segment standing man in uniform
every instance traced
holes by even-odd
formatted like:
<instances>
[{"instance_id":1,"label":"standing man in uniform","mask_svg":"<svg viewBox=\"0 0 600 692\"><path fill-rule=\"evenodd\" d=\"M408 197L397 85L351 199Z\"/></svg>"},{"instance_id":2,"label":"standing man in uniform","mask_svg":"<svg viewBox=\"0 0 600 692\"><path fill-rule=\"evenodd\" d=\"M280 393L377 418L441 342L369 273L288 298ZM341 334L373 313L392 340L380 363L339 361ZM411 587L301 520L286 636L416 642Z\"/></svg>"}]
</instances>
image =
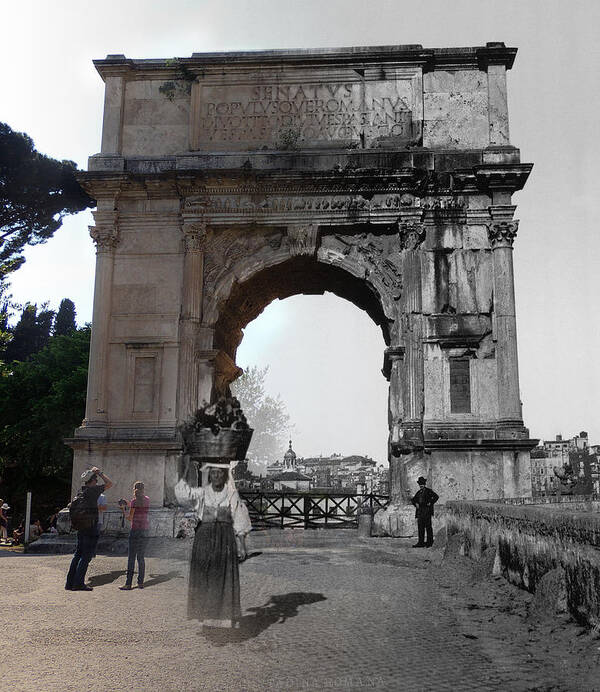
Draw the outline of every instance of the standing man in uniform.
<instances>
[{"instance_id":1,"label":"standing man in uniform","mask_svg":"<svg viewBox=\"0 0 600 692\"><path fill-rule=\"evenodd\" d=\"M101 471L96 467L84 471L81 476L83 485L81 491L83 495L85 508L89 519L85 528L80 528L77 533L77 545L66 580L65 589L76 591L92 591L92 587L85 585L85 578L88 566L95 553L99 536L98 527L98 499L102 493L112 487L112 481ZM102 484L98 485L98 477L102 480Z\"/></svg>"},{"instance_id":2,"label":"standing man in uniform","mask_svg":"<svg viewBox=\"0 0 600 692\"><path fill-rule=\"evenodd\" d=\"M430 547L433 543L432 517L434 513L434 504L438 501L439 497L434 491L426 487L426 479L420 476L417 481L420 490L412 497L411 502L416 508L416 514L418 529L418 543L412 546L416 548L423 547ZM427 540L425 543L425 533L427 533Z\"/></svg>"}]
</instances>

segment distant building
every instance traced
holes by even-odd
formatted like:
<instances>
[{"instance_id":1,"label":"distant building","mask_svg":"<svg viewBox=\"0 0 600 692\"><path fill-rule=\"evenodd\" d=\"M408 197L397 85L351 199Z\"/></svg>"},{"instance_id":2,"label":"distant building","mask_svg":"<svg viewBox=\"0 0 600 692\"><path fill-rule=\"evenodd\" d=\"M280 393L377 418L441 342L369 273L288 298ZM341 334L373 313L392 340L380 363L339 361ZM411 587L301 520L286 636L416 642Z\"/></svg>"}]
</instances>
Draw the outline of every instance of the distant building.
<instances>
[{"instance_id":1,"label":"distant building","mask_svg":"<svg viewBox=\"0 0 600 692\"><path fill-rule=\"evenodd\" d=\"M272 476L269 480L273 481L273 486L274 490L279 491L291 490L296 491L309 491L311 486L311 479L310 477L296 471L285 471L276 476Z\"/></svg>"},{"instance_id":2,"label":"distant building","mask_svg":"<svg viewBox=\"0 0 600 692\"><path fill-rule=\"evenodd\" d=\"M234 467L232 472L236 487L239 490L246 490L260 487L260 479L251 472L248 467L248 460L238 461Z\"/></svg>"},{"instance_id":3,"label":"distant building","mask_svg":"<svg viewBox=\"0 0 600 692\"><path fill-rule=\"evenodd\" d=\"M291 439L288 448L282 459L267 467L267 476L260 486L265 488L272 483L273 490L285 489L308 490L317 488L321 491L329 491L357 493L389 494L389 469L381 465L377 466L376 462L368 456L333 454L329 456L299 458L292 447Z\"/></svg>"},{"instance_id":4,"label":"distant building","mask_svg":"<svg viewBox=\"0 0 600 692\"><path fill-rule=\"evenodd\" d=\"M290 440L288 449L284 454L282 463L277 462L267 468L267 479L273 483L273 489L277 491L285 490L304 491L310 490L311 484L311 477L300 472L297 466L297 456L292 447L292 441Z\"/></svg>"},{"instance_id":5,"label":"distant building","mask_svg":"<svg viewBox=\"0 0 600 692\"><path fill-rule=\"evenodd\" d=\"M582 492L600 491L600 475L594 479L594 469L598 467L597 456L595 463L591 456L594 450L589 445L588 433L583 431L572 438L564 440L560 434L556 436L555 440L546 440L531 452L531 471L532 493L534 497L539 495L556 493L559 485L559 480L554 470L570 467L574 476L578 481L579 488L583 488Z\"/></svg>"}]
</instances>

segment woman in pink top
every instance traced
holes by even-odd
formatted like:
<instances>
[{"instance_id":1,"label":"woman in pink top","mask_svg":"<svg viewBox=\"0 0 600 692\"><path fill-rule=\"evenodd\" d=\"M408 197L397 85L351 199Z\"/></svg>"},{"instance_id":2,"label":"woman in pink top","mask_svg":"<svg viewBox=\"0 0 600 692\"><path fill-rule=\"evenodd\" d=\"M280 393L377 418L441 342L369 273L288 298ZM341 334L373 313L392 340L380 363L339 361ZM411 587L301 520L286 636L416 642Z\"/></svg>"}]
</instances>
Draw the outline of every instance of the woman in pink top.
<instances>
[{"instance_id":1,"label":"woman in pink top","mask_svg":"<svg viewBox=\"0 0 600 692\"><path fill-rule=\"evenodd\" d=\"M120 590L131 590L136 559L138 563L138 588L143 588L145 569L145 552L149 527L148 516L150 501L149 497L144 494L144 483L138 481L133 485L134 496L131 501L129 514L127 518L131 523L131 528L129 536L128 563L125 585L121 586Z\"/></svg>"}]
</instances>

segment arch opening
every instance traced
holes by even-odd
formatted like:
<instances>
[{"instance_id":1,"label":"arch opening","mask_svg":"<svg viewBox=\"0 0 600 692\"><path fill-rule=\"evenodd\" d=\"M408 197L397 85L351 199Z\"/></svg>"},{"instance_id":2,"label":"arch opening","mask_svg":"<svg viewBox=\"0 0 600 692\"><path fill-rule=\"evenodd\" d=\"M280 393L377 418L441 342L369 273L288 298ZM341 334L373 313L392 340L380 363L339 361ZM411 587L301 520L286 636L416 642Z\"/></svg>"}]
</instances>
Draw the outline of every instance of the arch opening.
<instances>
[{"instance_id":1,"label":"arch opening","mask_svg":"<svg viewBox=\"0 0 600 692\"><path fill-rule=\"evenodd\" d=\"M235 361L236 350L243 336L243 329L253 320L275 299L284 299L298 294L311 295L320 295L329 292L352 303L360 309L366 312L380 328L386 345L390 344L390 323L384 312L380 301L374 290L364 278L359 278L339 267L318 262L314 258L299 256L290 258L284 262L262 269L243 282L234 282L228 297L219 305L219 315L215 325L214 347L224 351Z\"/></svg>"},{"instance_id":2,"label":"arch opening","mask_svg":"<svg viewBox=\"0 0 600 692\"><path fill-rule=\"evenodd\" d=\"M251 366L268 367L264 382L267 393L274 396L280 395L290 417L291 428L282 435L276 458L281 459L291 437L296 452L303 457L355 456L371 459L387 467L388 427L387 423L388 383L379 373L384 345L381 332L363 310L329 292L322 295L295 295L281 301L275 300L255 319L246 326L237 355L237 364L245 369ZM253 439L248 453L253 459L261 457Z\"/></svg>"}]
</instances>

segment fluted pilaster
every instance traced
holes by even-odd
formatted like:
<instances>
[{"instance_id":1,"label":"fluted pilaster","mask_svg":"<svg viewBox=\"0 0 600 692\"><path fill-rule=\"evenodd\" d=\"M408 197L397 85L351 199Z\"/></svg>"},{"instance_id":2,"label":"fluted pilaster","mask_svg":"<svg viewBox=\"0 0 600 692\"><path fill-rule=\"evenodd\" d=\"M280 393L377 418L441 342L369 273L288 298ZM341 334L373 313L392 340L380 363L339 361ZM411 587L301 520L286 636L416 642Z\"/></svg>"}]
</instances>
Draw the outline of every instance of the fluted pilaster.
<instances>
[{"instance_id":1,"label":"fluted pilaster","mask_svg":"<svg viewBox=\"0 0 600 692\"><path fill-rule=\"evenodd\" d=\"M522 413L519 389L519 382L513 261L512 250L518 227L518 221L512 219L516 207L509 205L497 205L489 208L492 221L488 226L488 236L492 248L494 281L494 316L495 322L499 417L500 422L522 424Z\"/></svg>"},{"instance_id":2,"label":"fluted pilaster","mask_svg":"<svg viewBox=\"0 0 600 692\"><path fill-rule=\"evenodd\" d=\"M198 395L199 377L197 357L197 333L202 317L203 284L204 248L207 230L205 223L193 223L187 222L182 225L184 249L184 256L182 298L179 335L179 375L178 398L178 417L180 421L188 419L198 407Z\"/></svg>"},{"instance_id":3,"label":"fluted pilaster","mask_svg":"<svg viewBox=\"0 0 600 692\"><path fill-rule=\"evenodd\" d=\"M116 211L95 211L94 215L95 225L89 227L90 234L96 245L96 264L93 309L93 324L91 336L86 407L86 424L101 423L106 421L107 411L108 370L107 365L111 310L111 301L114 265L114 253L119 241L118 216Z\"/></svg>"}]
</instances>

